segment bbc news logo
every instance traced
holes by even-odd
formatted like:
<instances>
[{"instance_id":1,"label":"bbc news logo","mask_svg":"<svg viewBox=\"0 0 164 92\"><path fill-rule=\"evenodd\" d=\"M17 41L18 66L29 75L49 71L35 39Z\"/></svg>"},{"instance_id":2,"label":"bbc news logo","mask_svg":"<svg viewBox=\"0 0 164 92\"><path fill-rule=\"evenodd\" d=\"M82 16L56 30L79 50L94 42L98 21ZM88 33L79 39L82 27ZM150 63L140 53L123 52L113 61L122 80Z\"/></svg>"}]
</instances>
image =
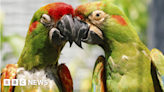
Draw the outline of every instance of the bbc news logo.
<instances>
[{"instance_id":1,"label":"bbc news logo","mask_svg":"<svg viewBox=\"0 0 164 92\"><path fill-rule=\"evenodd\" d=\"M10 82L10 79L4 79L3 82L4 86L10 86L10 83L11 83L11 86L20 86L33 85L48 85L48 81L46 80L30 80L26 81L26 79L18 79L20 80L16 79L12 79L11 82ZM26 82L27 82L27 83L26 84Z\"/></svg>"}]
</instances>

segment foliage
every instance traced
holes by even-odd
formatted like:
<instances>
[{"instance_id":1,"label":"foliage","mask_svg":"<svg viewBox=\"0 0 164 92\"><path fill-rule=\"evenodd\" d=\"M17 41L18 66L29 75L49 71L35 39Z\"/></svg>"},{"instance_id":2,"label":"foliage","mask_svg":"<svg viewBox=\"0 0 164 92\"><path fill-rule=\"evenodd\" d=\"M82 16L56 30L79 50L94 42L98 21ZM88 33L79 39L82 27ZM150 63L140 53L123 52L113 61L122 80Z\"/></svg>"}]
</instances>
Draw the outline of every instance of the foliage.
<instances>
[{"instance_id":1,"label":"foliage","mask_svg":"<svg viewBox=\"0 0 164 92\"><path fill-rule=\"evenodd\" d=\"M5 44L7 44L11 47L12 51L13 52L6 52L2 53L2 61L4 61L0 63L3 63L12 57L17 57L18 58L21 52L24 45L24 40L25 42L24 37L18 35L12 34L14 35L4 36L3 33L3 23L4 15L2 11L1 10L0 15L1 16L0 19L1 19L0 24L1 24L0 27L1 39L0 50L1 52L4 47L2 46ZM3 65L3 64L1 64L1 68L5 67Z\"/></svg>"}]
</instances>

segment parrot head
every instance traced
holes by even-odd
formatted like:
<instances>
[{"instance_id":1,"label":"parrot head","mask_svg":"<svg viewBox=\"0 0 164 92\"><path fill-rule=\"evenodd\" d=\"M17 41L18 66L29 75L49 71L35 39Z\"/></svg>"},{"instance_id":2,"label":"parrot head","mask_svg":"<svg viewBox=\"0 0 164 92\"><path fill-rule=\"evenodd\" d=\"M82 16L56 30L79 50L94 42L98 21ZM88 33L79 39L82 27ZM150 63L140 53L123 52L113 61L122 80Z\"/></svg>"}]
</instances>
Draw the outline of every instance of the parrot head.
<instances>
[{"instance_id":1,"label":"parrot head","mask_svg":"<svg viewBox=\"0 0 164 92\"><path fill-rule=\"evenodd\" d=\"M27 36L28 37L32 36L35 37L42 34L39 33L47 33L49 34L44 36L49 36L49 40L55 45L58 46L62 46L69 38L70 40L68 41L71 41L70 33L72 29L73 22L72 18L74 15L74 10L71 5L66 4L61 2L57 2L57 3L48 4L48 5L42 7L37 11L36 12L33 17L31 21Z\"/></svg>"},{"instance_id":2,"label":"parrot head","mask_svg":"<svg viewBox=\"0 0 164 92\"><path fill-rule=\"evenodd\" d=\"M136 41L138 38L137 34L133 28L130 22L123 12L115 5L109 2L104 1L100 2L95 2L83 4L79 6L75 9L75 15L77 18L79 20L83 22L87 23L88 28L89 29L82 32L77 32L82 34L77 34L79 35L86 35L84 36L79 38L78 36L77 39L81 39L81 41L92 44L98 44L102 46L106 44L107 43L117 42L121 43L125 43L131 41ZM135 37L137 38L134 38Z\"/></svg>"},{"instance_id":3,"label":"parrot head","mask_svg":"<svg viewBox=\"0 0 164 92\"><path fill-rule=\"evenodd\" d=\"M21 54L20 58L17 65L25 67L25 69L30 69L35 66L41 68L39 67L44 67L47 65L51 64L55 64L57 61L60 53L66 42L69 41L71 45L73 41L72 34L73 29L74 31L73 15L74 17L74 10L71 5L66 4L61 2L55 2L57 3L52 3L42 7L37 11L35 13L30 23L30 24L26 37L25 45Z\"/></svg>"}]
</instances>

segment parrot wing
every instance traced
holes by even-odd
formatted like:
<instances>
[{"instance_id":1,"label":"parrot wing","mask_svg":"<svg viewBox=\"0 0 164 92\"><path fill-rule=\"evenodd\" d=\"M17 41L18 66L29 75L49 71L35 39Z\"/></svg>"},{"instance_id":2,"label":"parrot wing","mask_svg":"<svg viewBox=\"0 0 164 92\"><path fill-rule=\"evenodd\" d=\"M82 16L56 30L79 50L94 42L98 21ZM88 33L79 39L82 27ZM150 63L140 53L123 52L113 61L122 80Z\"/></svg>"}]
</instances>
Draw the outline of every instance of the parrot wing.
<instances>
[{"instance_id":1,"label":"parrot wing","mask_svg":"<svg viewBox=\"0 0 164 92\"><path fill-rule=\"evenodd\" d=\"M158 79L160 83L162 89L164 92L164 54L163 56L162 52L155 48L153 48L150 53L151 58L152 62L156 69Z\"/></svg>"},{"instance_id":2,"label":"parrot wing","mask_svg":"<svg viewBox=\"0 0 164 92\"><path fill-rule=\"evenodd\" d=\"M103 56L99 56L96 61L93 72L92 81L92 92L105 92L105 81L104 68L105 68L104 65L105 61L105 57Z\"/></svg>"},{"instance_id":3,"label":"parrot wing","mask_svg":"<svg viewBox=\"0 0 164 92\"><path fill-rule=\"evenodd\" d=\"M9 64L6 66L7 67L3 69L1 75L1 92L12 92L13 90L13 86L11 85L12 81L11 82L12 79L16 79L17 70L17 66L19 65L15 64ZM11 86L4 86L4 79L10 79L10 85Z\"/></svg>"},{"instance_id":4,"label":"parrot wing","mask_svg":"<svg viewBox=\"0 0 164 92\"><path fill-rule=\"evenodd\" d=\"M73 82L70 72L68 68L65 64L60 64L58 67L58 72L62 85L63 91L66 92L73 92Z\"/></svg>"}]
</instances>

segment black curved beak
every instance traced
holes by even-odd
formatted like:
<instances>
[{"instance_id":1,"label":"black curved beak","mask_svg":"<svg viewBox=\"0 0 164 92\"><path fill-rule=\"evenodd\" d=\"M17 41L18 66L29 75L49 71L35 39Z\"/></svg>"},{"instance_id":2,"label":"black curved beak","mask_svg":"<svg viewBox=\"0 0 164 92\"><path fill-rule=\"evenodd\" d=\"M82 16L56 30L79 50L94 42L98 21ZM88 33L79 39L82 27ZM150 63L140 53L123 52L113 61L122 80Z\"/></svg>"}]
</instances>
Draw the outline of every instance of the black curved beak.
<instances>
[{"instance_id":1,"label":"black curved beak","mask_svg":"<svg viewBox=\"0 0 164 92\"><path fill-rule=\"evenodd\" d=\"M75 40L74 41L78 46L82 48L81 43L82 41L90 44L103 44L103 37L101 37L97 34L101 34L102 36L101 31L101 30L92 25L89 24L83 21L78 20L75 16L74 20L75 26L75 32L74 33L76 34L74 38Z\"/></svg>"},{"instance_id":2,"label":"black curved beak","mask_svg":"<svg viewBox=\"0 0 164 92\"><path fill-rule=\"evenodd\" d=\"M66 40L70 42L70 47L72 45L73 41L74 37L73 39L74 26L74 22L72 16L73 15L64 15L60 20L59 22L58 20L57 27L61 32L61 36L62 34Z\"/></svg>"},{"instance_id":3,"label":"black curved beak","mask_svg":"<svg viewBox=\"0 0 164 92\"><path fill-rule=\"evenodd\" d=\"M82 48L81 43L82 39L88 38L87 37L87 36L89 28L88 24L84 22L79 20L75 17L74 18L75 29L74 34L74 41L78 46Z\"/></svg>"},{"instance_id":4,"label":"black curved beak","mask_svg":"<svg viewBox=\"0 0 164 92\"><path fill-rule=\"evenodd\" d=\"M53 44L58 45L62 45L67 41L71 42L70 43L70 47L74 41L78 46L82 48L81 43L82 41L90 44L102 44L103 42L103 40L97 35L98 34L93 31L95 30L92 30L88 24L83 21L78 20L76 17L72 18L72 15L64 15L60 20L59 22L58 20L57 26L56 28L52 28L49 33L50 37L51 40Z\"/></svg>"},{"instance_id":5,"label":"black curved beak","mask_svg":"<svg viewBox=\"0 0 164 92\"><path fill-rule=\"evenodd\" d=\"M56 26L56 28L52 28L49 33L50 37L51 40L53 44L61 46L59 45L63 45L66 41L68 41L70 42L70 46L71 46L73 41L73 37L72 34L73 36L74 26L74 22L72 16L73 15L64 15L58 22Z\"/></svg>"},{"instance_id":6,"label":"black curved beak","mask_svg":"<svg viewBox=\"0 0 164 92\"><path fill-rule=\"evenodd\" d=\"M93 30L89 30L88 34L86 35L88 35L86 39L82 39L82 41L90 44L103 44L103 39L100 39L102 38L98 36Z\"/></svg>"},{"instance_id":7,"label":"black curved beak","mask_svg":"<svg viewBox=\"0 0 164 92\"><path fill-rule=\"evenodd\" d=\"M78 20L77 19L76 17L72 18L72 15L64 15L60 20L59 22L58 20L57 26L56 28L52 28L49 33L49 34L51 38L50 38L53 44L58 45L62 45L67 41L71 42L70 43L70 47L72 45L73 41L80 47L82 48L81 46L81 42L83 38L86 38L89 27L88 26L86 23Z\"/></svg>"}]
</instances>

